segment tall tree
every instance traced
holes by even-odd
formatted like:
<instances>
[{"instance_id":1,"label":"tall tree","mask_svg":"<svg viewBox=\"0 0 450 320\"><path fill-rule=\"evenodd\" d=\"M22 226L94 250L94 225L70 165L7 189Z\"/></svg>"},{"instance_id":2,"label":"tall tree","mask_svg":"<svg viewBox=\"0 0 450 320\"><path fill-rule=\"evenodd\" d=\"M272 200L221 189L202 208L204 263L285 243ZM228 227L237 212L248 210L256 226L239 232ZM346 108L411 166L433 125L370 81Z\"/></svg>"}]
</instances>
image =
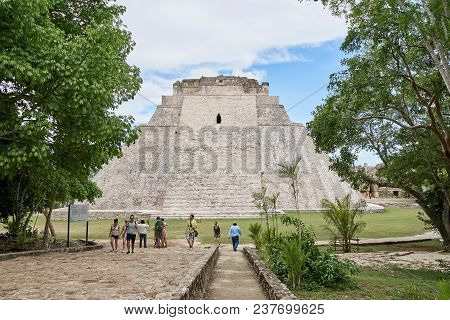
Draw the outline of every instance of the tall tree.
<instances>
[{"instance_id":1,"label":"tall tree","mask_svg":"<svg viewBox=\"0 0 450 320\"><path fill-rule=\"evenodd\" d=\"M122 145L132 143L138 134L132 126L133 117L117 116L113 111L123 102L132 99L140 87L141 81L138 68L128 65L126 59L134 45L129 32L125 30L120 17L126 9L106 0L33 0L8 0L0 2L0 115L0 160L1 212L3 217L12 216L18 230L26 228L31 213L52 208L56 202L63 203L76 200L92 202L102 193L91 180L91 176L113 157L121 156Z\"/></svg>"},{"instance_id":2,"label":"tall tree","mask_svg":"<svg viewBox=\"0 0 450 320\"><path fill-rule=\"evenodd\" d=\"M330 76L329 95L323 105L318 107L314 113L314 120L308 124L308 128L319 150L332 154L332 168L356 186L367 181L373 182L373 177L368 177L362 170L356 171L353 166L359 152L364 149L376 153L384 164L378 172L378 178L401 187L414 196L444 240L444 247L448 249L450 242L450 100L448 82L448 55L449 49L448 28L450 23L446 1L363 0L359 1L323 0L324 4L331 8L334 14L345 17L349 27L348 34L341 48L349 57L342 61L344 70Z\"/></svg>"}]
</instances>

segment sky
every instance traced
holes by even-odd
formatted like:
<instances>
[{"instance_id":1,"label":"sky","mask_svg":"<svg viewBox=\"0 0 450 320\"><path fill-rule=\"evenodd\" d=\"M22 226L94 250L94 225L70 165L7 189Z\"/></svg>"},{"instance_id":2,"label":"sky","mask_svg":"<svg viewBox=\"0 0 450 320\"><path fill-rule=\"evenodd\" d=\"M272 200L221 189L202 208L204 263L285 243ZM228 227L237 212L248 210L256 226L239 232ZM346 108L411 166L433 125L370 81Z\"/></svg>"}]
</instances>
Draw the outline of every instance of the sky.
<instances>
[{"instance_id":1,"label":"sky","mask_svg":"<svg viewBox=\"0 0 450 320\"><path fill-rule=\"evenodd\" d=\"M341 69L340 61L344 56L339 49L347 30L344 20L334 17L317 2L299 2L295 0L119 0L118 3L128 8L123 17L124 24L131 33L136 44L128 59L129 63L139 66L144 83L140 91L133 101L125 102L118 110L118 114L133 115L136 124L147 123L161 99L161 95L171 95L173 83L178 80L208 76L226 75L243 76L270 83L270 95L280 97L280 103L284 105L292 121L300 123L305 123L312 120L311 112L320 104L327 94L326 86L330 75ZM379 160L371 154L361 153L358 163L376 164Z\"/></svg>"}]
</instances>

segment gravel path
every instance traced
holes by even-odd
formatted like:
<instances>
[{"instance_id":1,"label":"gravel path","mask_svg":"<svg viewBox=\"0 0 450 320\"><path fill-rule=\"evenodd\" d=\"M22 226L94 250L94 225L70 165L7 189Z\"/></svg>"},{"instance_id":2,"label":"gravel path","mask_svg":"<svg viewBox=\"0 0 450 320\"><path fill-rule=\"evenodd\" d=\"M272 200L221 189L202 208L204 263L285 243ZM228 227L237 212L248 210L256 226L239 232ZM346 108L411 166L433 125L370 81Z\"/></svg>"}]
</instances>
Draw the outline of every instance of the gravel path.
<instances>
[{"instance_id":1,"label":"gravel path","mask_svg":"<svg viewBox=\"0 0 450 320\"><path fill-rule=\"evenodd\" d=\"M39 256L28 256L0 262L0 299L144 299L158 299L175 290L181 280L193 275L194 268L190 267L207 254L208 249L198 245L193 251L188 251L186 241L178 242L172 241L167 249L137 249L134 254L114 253L109 252L109 244L105 245L105 249L78 253L52 253Z\"/></svg>"},{"instance_id":2,"label":"gravel path","mask_svg":"<svg viewBox=\"0 0 450 320\"><path fill-rule=\"evenodd\" d=\"M215 268L213 272L212 280L208 291L205 296L205 300L267 300L267 296L259 282L258 278L243 252L241 246L236 253L233 249L231 245L225 245L220 247L220 254Z\"/></svg>"},{"instance_id":3,"label":"gravel path","mask_svg":"<svg viewBox=\"0 0 450 320\"><path fill-rule=\"evenodd\" d=\"M349 253L340 255L342 259L345 259L353 261L358 265L364 267L369 267L377 269L382 269L391 266L397 266L402 268L415 269L429 269L440 270L438 260L443 260L450 264L450 254L442 252L412 252L385 252L363 253Z\"/></svg>"}]
</instances>

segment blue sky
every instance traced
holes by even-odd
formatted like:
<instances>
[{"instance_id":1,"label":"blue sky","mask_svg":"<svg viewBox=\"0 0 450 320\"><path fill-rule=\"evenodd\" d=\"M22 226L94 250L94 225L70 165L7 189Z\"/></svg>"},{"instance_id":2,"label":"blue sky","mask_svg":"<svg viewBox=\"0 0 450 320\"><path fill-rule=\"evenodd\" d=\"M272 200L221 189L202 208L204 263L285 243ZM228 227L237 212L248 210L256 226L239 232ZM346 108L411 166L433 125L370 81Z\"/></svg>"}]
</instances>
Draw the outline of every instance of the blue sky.
<instances>
[{"instance_id":1,"label":"blue sky","mask_svg":"<svg viewBox=\"0 0 450 320\"><path fill-rule=\"evenodd\" d=\"M117 113L135 116L136 124L148 122L155 109L155 104L161 104L161 95L170 95L175 81L187 78L198 78L202 76L232 75L252 78L270 83L270 94L280 97L281 103L285 106L292 121L306 123L312 119L311 113L327 94L326 88L318 89L327 84L330 74L341 69L340 61L344 55L338 50L347 32L345 22L333 16L317 2L306 2L300 3L296 0L154 0L148 1L118 0L127 10L123 18L126 27L132 32L136 45L129 58L129 62L139 67L144 82L140 91L133 101L128 102L119 107ZM374 156L363 153L359 162L373 164L378 162ZM291 109L300 99L304 101ZM303 100L316 91L315 95Z\"/></svg>"}]
</instances>

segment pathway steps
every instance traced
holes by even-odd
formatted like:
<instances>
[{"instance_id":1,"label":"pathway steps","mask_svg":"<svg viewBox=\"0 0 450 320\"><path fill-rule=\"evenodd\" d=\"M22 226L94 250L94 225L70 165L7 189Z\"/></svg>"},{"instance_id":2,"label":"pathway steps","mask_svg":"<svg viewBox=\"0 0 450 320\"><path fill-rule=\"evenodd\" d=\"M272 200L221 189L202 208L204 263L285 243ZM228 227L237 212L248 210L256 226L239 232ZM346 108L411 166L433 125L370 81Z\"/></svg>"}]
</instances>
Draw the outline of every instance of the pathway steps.
<instances>
[{"instance_id":1,"label":"pathway steps","mask_svg":"<svg viewBox=\"0 0 450 320\"><path fill-rule=\"evenodd\" d=\"M215 268L213 272L211 284L205 296L205 299L210 300L266 300L268 299L258 280L257 276L240 247L235 253L232 249L231 245L225 245L220 247L219 257Z\"/></svg>"}]
</instances>

